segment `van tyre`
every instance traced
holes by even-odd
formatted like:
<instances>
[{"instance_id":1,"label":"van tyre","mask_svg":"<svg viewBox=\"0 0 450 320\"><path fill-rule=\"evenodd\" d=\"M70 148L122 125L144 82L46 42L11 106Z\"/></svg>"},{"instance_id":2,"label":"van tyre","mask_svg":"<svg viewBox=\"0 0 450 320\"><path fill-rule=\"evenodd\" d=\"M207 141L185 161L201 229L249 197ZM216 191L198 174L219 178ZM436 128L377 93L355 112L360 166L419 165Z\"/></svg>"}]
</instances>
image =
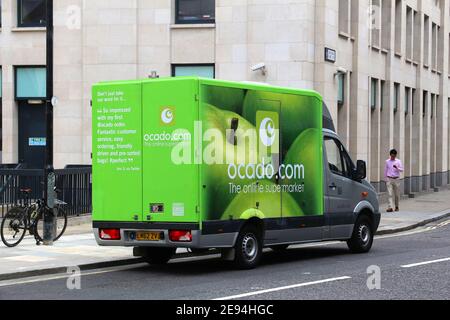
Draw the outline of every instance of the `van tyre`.
<instances>
[{"instance_id":1,"label":"van tyre","mask_svg":"<svg viewBox=\"0 0 450 320\"><path fill-rule=\"evenodd\" d=\"M234 264L236 268L241 269L252 269L256 267L259 263L261 259L262 255L262 247L261 232L254 226L250 225L243 228L240 233L237 239L235 247L235 255Z\"/></svg>"},{"instance_id":2,"label":"van tyre","mask_svg":"<svg viewBox=\"0 0 450 320\"><path fill-rule=\"evenodd\" d=\"M176 251L176 248L146 248L144 251L143 259L148 263L152 265L161 265L165 264L172 258Z\"/></svg>"},{"instance_id":3,"label":"van tyre","mask_svg":"<svg viewBox=\"0 0 450 320\"><path fill-rule=\"evenodd\" d=\"M354 230L351 239L346 242L351 252L356 253L365 253L369 252L372 246L374 237L373 229L370 220L367 216L359 216L355 224Z\"/></svg>"}]
</instances>

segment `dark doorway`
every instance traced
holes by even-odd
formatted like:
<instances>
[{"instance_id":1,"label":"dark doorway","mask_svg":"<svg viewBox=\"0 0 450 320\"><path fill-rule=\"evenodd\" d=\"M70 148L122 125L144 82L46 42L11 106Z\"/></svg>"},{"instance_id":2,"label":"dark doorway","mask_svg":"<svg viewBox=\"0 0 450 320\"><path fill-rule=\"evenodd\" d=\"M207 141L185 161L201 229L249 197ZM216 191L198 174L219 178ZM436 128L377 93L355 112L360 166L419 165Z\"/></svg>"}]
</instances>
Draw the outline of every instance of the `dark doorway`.
<instances>
[{"instance_id":1,"label":"dark doorway","mask_svg":"<svg viewBox=\"0 0 450 320\"><path fill-rule=\"evenodd\" d=\"M45 160L46 136L45 115L45 104L30 104L26 101L19 101L19 162L25 164L28 169L40 169L44 168Z\"/></svg>"}]
</instances>

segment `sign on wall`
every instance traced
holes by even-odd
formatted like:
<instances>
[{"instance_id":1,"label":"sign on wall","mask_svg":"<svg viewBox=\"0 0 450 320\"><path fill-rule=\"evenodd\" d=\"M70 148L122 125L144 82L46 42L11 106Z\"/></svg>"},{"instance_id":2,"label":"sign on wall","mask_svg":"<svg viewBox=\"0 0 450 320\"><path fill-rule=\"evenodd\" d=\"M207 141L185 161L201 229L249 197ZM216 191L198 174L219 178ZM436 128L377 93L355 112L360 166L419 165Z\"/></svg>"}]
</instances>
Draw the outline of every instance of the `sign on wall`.
<instances>
[{"instance_id":1,"label":"sign on wall","mask_svg":"<svg viewBox=\"0 0 450 320\"><path fill-rule=\"evenodd\" d=\"M326 47L325 50L325 61L335 63L337 59L337 55L336 50L329 48Z\"/></svg>"},{"instance_id":2,"label":"sign on wall","mask_svg":"<svg viewBox=\"0 0 450 320\"><path fill-rule=\"evenodd\" d=\"M41 138L43 137L38 138L32 137L34 138L29 138L29 146L32 147L37 147L46 146L46 138Z\"/></svg>"}]
</instances>

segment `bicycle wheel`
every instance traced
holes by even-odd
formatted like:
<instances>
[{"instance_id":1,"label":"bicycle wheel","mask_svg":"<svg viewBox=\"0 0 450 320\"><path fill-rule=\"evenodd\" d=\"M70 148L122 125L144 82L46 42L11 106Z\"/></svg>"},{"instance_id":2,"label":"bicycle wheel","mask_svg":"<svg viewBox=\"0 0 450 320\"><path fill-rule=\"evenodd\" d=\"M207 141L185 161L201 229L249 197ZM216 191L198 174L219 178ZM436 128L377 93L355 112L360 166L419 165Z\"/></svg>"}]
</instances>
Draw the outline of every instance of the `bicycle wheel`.
<instances>
[{"instance_id":1,"label":"bicycle wheel","mask_svg":"<svg viewBox=\"0 0 450 320\"><path fill-rule=\"evenodd\" d=\"M8 247L14 247L18 245L23 239L25 235L27 228L27 213L25 208L21 207L15 207L10 209L6 215L3 219L1 225L1 238L3 243Z\"/></svg>"},{"instance_id":2,"label":"bicycle wheel","mask_svg":"<svg viewBox=\"0 0 450 320\"><path fill-rule=\"evenodd\" d=\"M60 206L55 206L54 210L57 211L56 218L56 236L53 241L55 241L59 240L64 233L66 229L67 225L67 215L64 209ZM40 213L36 219L34 224L35 228L35 235L39 241L43 242L44 228L44 221L42 213Z\"/></svg>"}]
</instances>

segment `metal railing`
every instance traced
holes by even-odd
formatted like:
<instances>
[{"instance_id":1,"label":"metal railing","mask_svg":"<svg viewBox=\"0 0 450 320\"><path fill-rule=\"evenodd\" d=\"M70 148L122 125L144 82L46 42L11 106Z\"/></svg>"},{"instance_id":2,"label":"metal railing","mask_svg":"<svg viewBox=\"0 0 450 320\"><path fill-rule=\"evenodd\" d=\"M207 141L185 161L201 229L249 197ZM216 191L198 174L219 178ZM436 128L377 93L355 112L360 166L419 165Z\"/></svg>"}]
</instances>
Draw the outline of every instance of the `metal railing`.
<instances>
[{"instance_id":1,"label":"metal railing","mask_svg":"<svg viewBox=\"0 0 450 320\"><path fill-rule=\"evenodd\" d=\"M55 170L56 180L56 186L60 191L57 198L67 203L65 207L68 216L78 216L84 214L90 214L92 210L92 168L89 166L83 166L79 167L71 166L64 169ZM24 196L19 189L28 188L32 190L29 197L31 201L43 198L43 170L37 169L25 169L11 165L9 166L0 166L0 216L2 217L11 207L24 202Z\"/></svg>"}]
</instances>

